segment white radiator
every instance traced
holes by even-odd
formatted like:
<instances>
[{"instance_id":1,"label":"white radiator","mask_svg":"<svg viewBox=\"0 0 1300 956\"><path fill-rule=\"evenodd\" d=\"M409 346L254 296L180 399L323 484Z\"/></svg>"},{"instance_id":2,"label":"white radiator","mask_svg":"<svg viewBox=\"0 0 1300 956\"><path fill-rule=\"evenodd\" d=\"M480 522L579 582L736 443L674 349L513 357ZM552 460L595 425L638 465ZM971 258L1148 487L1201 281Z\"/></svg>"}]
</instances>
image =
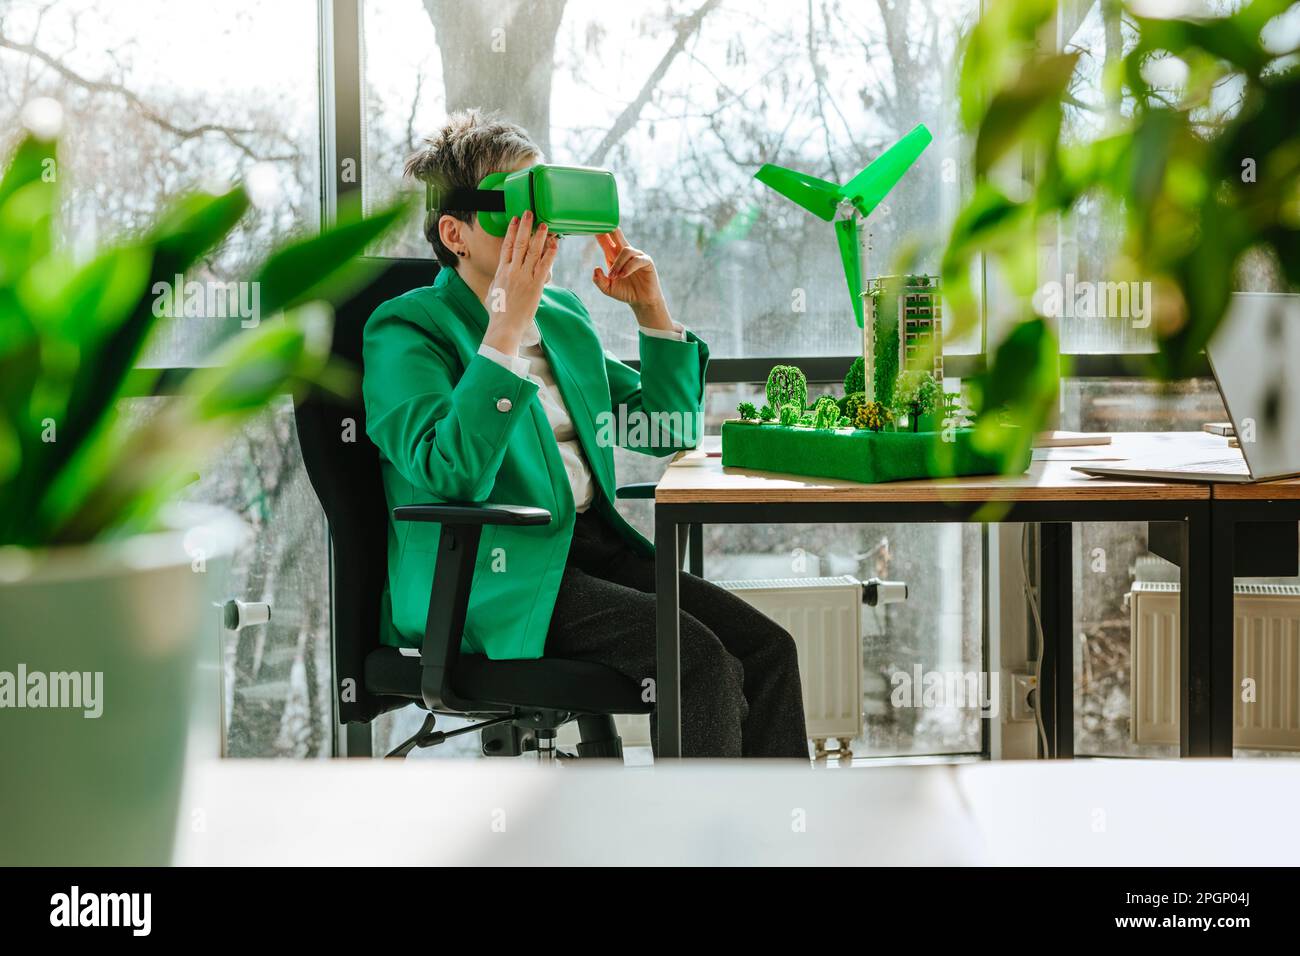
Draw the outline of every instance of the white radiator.
<instances>
[{"instance_id":1,"label":"white radiator","mask_svg":"<svg viewBox=\"0 0 1300 956\"><path fill-rule=\"evenodd\" d=\"M863 717L862 652L861 645L862 585L855 577L793 578L715 582L736 594L782 626L792 635L797 649L808 737L816 742L819 755L823 752L826 738L836 737L844 757L849 754L849 743L862 732Z\"/></svg>"},{"instance_id":2,"label":"white radiator","mask_svg":"<svg viewBox=\"0 0 1300 956\"><path fill-rule=\"evenodd\" d=\"M1234 747L1244 749L1300 751L1300 586L1244 584L1235 587L1234 614ZM1129 596L1131 620L1131 734L1135 743L1176 744L1179 738L1179 585L1167 583L1135 583ZM1254 681L1254 700L1247 700L1242 681Z\"/></svg>"}]
</instances>

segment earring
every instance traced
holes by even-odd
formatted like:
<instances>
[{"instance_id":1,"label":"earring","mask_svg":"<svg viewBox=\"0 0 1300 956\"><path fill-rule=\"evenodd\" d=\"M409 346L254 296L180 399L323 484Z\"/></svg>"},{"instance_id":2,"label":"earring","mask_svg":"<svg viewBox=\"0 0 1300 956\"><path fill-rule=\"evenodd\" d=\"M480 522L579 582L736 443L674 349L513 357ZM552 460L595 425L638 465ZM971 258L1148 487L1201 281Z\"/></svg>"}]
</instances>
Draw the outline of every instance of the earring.
<instances>
[{"instance_id":1,"label":"earring","mask_svg":"<svg viewBox=\"0 0 1300 956\"><path fill-rule=\"evenodd\" d=\"M462 257L466 256L467 253L463 250L456 251L458 256Z\"/></svg>"}]
</instances>

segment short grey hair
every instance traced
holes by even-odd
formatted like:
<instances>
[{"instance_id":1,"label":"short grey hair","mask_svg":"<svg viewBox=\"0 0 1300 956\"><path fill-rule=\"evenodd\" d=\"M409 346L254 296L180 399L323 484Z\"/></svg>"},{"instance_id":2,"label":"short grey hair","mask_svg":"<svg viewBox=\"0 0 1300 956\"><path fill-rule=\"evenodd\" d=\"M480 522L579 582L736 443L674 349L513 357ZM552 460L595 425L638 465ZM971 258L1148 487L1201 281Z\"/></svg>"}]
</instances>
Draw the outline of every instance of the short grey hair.
<instances>
[{"instance_id":1,"label":"short grey hair","mask_svg":"<svg viewBox=\"0 0 1300 956\"><path fill-rule=\"evenodd\" d=\"M474 109L453 112L438 133L425 139L422 146L406 160L405 175L438 188L443 195L454 189L475 189L485 176L517 166L521 161L541 157L540 149L523 128L500 119L497 115ZM424 227L425 234L442 266L455 267L459 258L443 244L438 232L438 222L445 214L467 223L473 223L474 212L438 207L427 212Z\"/></svg>"}]
</instances>

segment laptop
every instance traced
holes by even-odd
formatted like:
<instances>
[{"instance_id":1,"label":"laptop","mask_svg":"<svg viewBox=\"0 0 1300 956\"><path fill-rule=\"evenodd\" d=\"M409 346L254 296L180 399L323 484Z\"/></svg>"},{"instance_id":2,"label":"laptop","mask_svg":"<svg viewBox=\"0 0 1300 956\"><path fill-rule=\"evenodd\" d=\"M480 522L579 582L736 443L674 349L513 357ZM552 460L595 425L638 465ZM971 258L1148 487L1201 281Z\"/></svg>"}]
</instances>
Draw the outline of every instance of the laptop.
<instances>
[{"instance_id":1,"label":"laptop","mask_svg":"<svg viewBox=\"0 0 1300 956\"><path fill-rule=\"evenodd\" d=\"M1072 469L1092 476L1125 479L1145 478L1167 481L1226 482L1244 483L1300 476L1300 294L1240 293L1232 295L1229 309L1207 348L1209 363L1240 448L1234 448L1224 439L1221 449L1215 444L1209 453L1201 433L1189 433L1188 447L1181 454L1176 447L1156 458L1140 458L1102 464L1076 466Z\"/></svg>"}]
</instances>

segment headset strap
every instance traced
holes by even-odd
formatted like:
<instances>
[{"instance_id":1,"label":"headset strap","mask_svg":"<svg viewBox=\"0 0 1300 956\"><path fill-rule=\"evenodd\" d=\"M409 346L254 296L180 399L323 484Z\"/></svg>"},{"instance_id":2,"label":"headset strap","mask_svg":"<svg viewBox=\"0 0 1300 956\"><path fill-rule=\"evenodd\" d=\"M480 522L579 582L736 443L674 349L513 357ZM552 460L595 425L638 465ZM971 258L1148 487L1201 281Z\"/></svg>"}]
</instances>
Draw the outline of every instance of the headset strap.
<instances>
[{"instance_id":1,"label":"headset strap","mask_svg":"<svg viewBox=\"0 0 1300 956\"><path fill-rule=\"evenodd\" d=\"M472 189L458 188L449 190L440 195L437 187L431 184L426 184L426 209L486 212L504 212L506 208L504 191L499 189Z\"/></svg>"}]
</instances>

